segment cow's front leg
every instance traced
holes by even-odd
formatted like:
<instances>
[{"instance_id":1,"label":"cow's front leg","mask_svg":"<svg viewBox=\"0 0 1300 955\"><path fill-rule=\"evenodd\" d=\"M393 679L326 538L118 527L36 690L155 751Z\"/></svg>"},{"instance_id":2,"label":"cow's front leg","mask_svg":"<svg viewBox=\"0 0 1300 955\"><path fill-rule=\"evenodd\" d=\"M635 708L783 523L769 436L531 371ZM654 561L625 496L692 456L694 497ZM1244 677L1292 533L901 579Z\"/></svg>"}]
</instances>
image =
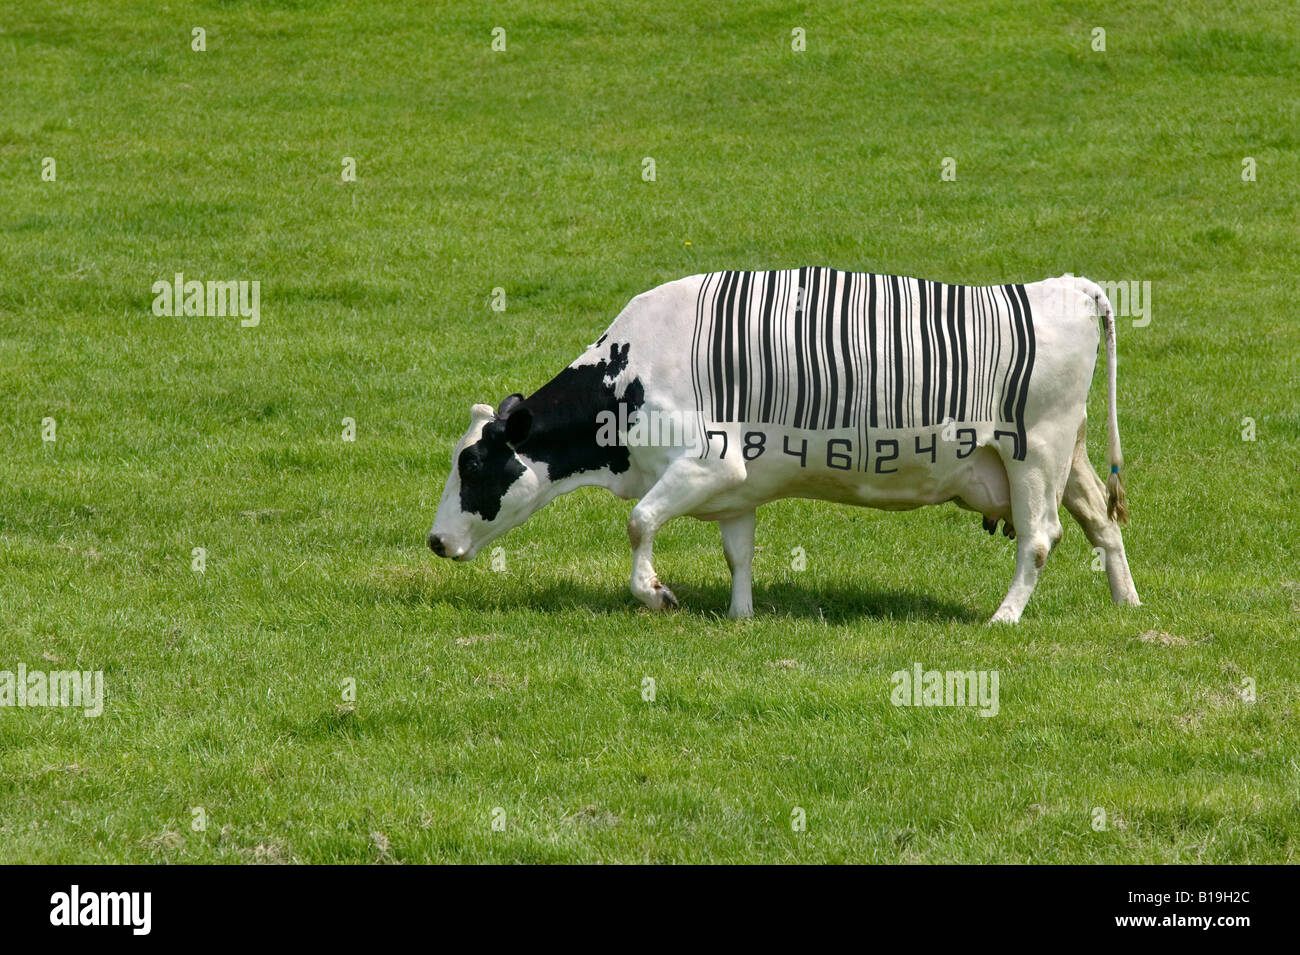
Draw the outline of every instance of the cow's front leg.
<instances>
[{"instance_id":1,"label":"cow's front leg","mask_svg":"<svg viewBox=\"0 0 1300 955\"><path fill-rule=\"evenodd\" d=\"M680 458L670 464L664 473L632 510L628 524L628 534L632 549L631 591L644 605L653 610L675 609L680 605L672 592L660 582L653 566L653 541L657 531L673 518L694 512L713 496L743 481L745 468L738 461L710 459Z\"/></svg>"},{"instance_id":2,"label":"cow's front leg","mask_svg":"<svg viewBox=\"0 0 1300 955\"><path fill-rule=\"evenodd\" d=\"M637 514L639 504L633 511L628 523L628 534L632 549L632 567L630 587L633 595L651 610L662 610L677 609L680 605L674 594L658 578L653 566L653 536L668 518L660 520L649 514Z\"/></svg>"},{"instance_id":3,"label":"cow's front leg","mask_svg":"<svg viewBox=\"0 0 1300 955\"><path fill-rule=\"evenodd\" d=\"M719 521L724 553L732 577L731 598L729 616L733 618L745 618L753 615L752 592L752 563L754 552L754 539L756 518L755 511L751 510L738 516Z\"/></svg>"}]
</instances>

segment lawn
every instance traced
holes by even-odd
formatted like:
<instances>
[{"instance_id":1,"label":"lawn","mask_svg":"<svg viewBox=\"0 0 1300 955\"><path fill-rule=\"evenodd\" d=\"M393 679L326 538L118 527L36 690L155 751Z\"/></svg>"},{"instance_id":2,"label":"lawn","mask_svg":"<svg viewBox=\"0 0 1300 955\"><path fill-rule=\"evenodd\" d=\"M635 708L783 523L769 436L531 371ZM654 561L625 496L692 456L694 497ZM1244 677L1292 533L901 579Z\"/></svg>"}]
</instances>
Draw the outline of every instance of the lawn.
<instances>
[{"instance_id":1,"label":"lawn","mask_svg":"<svg viewBox=\"0 0 1300 955\"><path fill-rule=\"evenodd\" d=\"M0 862L1287 862L1300 847L1300 388L1300 311L1296 303L1300 25L1286 3L977 3L647 4L625 13L601 3L33 3L0 13L0 670L102 670L104 713L0 706ZM628 593L627 503L592 489L559 500L468 566L434 560L424 543L470 404L536 389L592 342L635 293L696 272L811 264L978 284L1074 274L1150 285L1150 321L1119 320L1119 407L1132 521L1125 538L1142 608L1114 608L1081 530L1071 520L1018 627L986 627L1011 578L1015 547L951 505L898 515L792 500L759 510L754 620L726 620L729 579L714 526L681 520L659 536L655 566L684 609L657 617ZM891 673L924 669L999 671L1000 711L891 705ZM153 282L189 278L260 281L260 319L155 316ZM1093 381L1091 457L1103 466L1104 363Z\"/></svg>"}]
</instances>

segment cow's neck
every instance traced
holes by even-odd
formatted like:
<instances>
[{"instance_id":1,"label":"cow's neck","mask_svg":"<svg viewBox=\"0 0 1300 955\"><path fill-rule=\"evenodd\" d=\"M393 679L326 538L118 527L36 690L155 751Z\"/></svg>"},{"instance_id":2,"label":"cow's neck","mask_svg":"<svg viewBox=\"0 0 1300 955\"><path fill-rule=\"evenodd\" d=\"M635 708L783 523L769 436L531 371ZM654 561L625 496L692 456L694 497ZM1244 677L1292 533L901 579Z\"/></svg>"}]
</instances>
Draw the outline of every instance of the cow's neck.
<instances>
[{"instance_id":1,"label":"cow's neck","mask_svg":"<svg viewBox=\"0 0 1300 955\"><path fill-rule=\"evenodd\" d=\"M598 441L602 419L611 414L624 422L643 405L644 395L640 379L627 374L629 345L610 344L608 357L570 365L523 402L533 416L529 436L517 447L520 454L545 467L552 487L547 500L581 486L601 486L625 497L631 470L630 453L625 444Z\"/></svg>"}]
</instances>

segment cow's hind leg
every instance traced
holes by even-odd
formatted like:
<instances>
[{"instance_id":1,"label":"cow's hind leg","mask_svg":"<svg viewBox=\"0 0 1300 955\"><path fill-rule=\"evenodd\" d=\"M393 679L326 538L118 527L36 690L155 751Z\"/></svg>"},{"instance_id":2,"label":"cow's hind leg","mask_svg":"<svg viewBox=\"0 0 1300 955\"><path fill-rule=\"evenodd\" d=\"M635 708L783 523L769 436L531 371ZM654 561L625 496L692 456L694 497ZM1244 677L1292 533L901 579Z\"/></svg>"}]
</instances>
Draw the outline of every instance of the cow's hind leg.
<instances>
[{"instance_id":1,"label":"cow's hind leg","mask_svg":"<svg viewBox=\"0 0 1300 955\"><path fill-rule=\"evenodd\" d=\"M1133 583L1119 526L1107 516L1107 496L1106 487L1089 462L1081 429L1075 448L1064 496L1064 503L1068 511L1081 526L1090 543L1103 551L1103 558L1113 601L1120 605L1138 605L1140 602Z\"/></svg>"},{"instance_id":2,"label":"cow's hind leg","mask_svg":"<svg viewBox=\"0 0 1300 955\"><path fill-rule=\"evenodd\" d=\"M728 615L733 618L749 617L753 614L751 573L754 550L754 538L756 518L755 511L751 510L737 516L719 521L725 558L732 576L731 601Z\"/></svg>"},{"instance_id":3,"label":"cow's hind leg","mask_svg":"<svg viewBox=\"0 0 1300 955\"><path fill-rule=\"evenodd\" d=\"M673 609L679 606L677 599L658 579L653 566L653 543L656 533L671 519L697 511L711 497L742 482L745 474L743 465L737 461L713 459L680 458L671 463L660 478L633 508L628 523L628 533L633 552L631 579L631 591L644 605L653 610Z\"/></svg>"},{"instance_id":4,"label":"cow's hind leg","mask_svg":"<svg viewBox=\"0 0 1300 955\"><path fill-rule=\"evenodd\" d=\"M1057 459L1049 452L1030 452L1025 461L1004 459L1010 487L1012 513L1017 551L1015 573L1009 590L990 623L1017 623L1035 587L1048 556L1062 535L1059 512L1069 461L1064 453Z\"/></svg>"}]
</instances>

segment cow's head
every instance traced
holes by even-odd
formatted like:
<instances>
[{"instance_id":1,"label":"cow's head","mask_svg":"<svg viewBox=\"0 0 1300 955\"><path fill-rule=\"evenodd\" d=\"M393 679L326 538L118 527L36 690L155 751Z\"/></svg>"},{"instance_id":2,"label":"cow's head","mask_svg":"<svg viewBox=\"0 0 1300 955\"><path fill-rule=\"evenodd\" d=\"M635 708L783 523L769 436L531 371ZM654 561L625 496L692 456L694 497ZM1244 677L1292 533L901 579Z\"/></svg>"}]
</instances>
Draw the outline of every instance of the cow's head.
<instances>
[{"instance_id":1,"label":"cow's head","mask_svg":"<svg viewBox=\"0 0 1300 955\"><path fill-rule=\"evenodd\" d=\"M471 560L484 545L522 523L550 498L546 492L549 482L544 471L515 451L526 439L532 427L532 414L518 394L507 397L495 413L486 403L472 406L470 427L454 449L451 469L427 542L436 555L458 560Z\"/></svg>"}]
</instances>

